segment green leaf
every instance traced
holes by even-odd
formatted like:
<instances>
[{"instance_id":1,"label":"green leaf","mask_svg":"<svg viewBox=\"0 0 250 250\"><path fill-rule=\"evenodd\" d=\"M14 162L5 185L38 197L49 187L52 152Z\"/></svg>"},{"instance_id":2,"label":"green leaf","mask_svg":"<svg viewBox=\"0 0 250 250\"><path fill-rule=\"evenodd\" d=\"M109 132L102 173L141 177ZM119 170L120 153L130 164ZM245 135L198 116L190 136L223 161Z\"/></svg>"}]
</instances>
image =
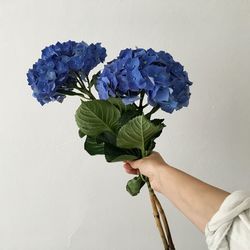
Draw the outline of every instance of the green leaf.
<instances>
[{"instance_id":1,"label":"green leaf","mask_svg":"<svg viewBox=\"0 0 250 250\"><path fill-rule=\"evenodd\" d=\"M136 108L136 106L132 104L126 105L123 103L121 98L110 97L107 101L108 101L113 105L117 107L120 111L121 112L132 110L135 110Z\"/></svg>"},{"instance_id":2,"label":"green leaf","mask_svg":"<svg viewBox=\"0 0 250 250\"><path fill-rule=\"evenodd\" d=\"M127 123L127 122L135 117L140 115L141 113L140 111L135 109L136 110L132 110L126 111L124 113L123 112L119 121L120 125L122 126Z\"/></svg>"},{"instance_id":3,"label":"green leaf","mask_svg":"<svg viewBox=\"0 0 250 250\"><path fill-rule=\"evenodd\" d=\"M117 107L121 112L125 110L126 109L125 105L122 101L121 98L110 97L110 98L106 100L109 102L113 105Z\"/></svg>"},{"instance_id":4,"label":"green leaf","mask_svg":"<svg viewBox=\"0 0 250 250\"><path fill-rule=\"evenodd\" d=\"M115 162L129 160L135 160L141 158L141 154L139 150L137 149L123 149L107 143L105 143L104 147L104 151L105 157L107 162Z\"/></svg>"},{"instance_id":5,"label":"green leaf","mask_svg":"<svg viewBox=\"0 0 250 250\"><path fill-rule=\"evenodd\" d=\"M108 163L109 162L119 162L128 160L131 161L138 159L136 156L132 155L120 155L116 157L115 157L112 155L105 155L105 157Z\"/></svg>"},{"instance_id":6,"label":"green leaf","mask_svg":"<svg viewBox=\"0 0 250 250\"><path fill-rule=\"evenodd\" d=\"M147 156L151 154L156 145L155 141L154 140L153 138L152 141L151 139L147 145L146 144L145 151L145 156Z\"/></svg>"},{"instance_id":7,"label":"green leaf","mask_svg":"<svg viewBox=\"0 0 250 250\"><path fill-rule=\"evenodd\" d=\"M115 134L118 125L118 121L120 118L120 113L117 108L107 101L103 100L93 100L91 101L83 101L77 110L75 116L76 122L80 130L87 135L92 136L96 136L101 133L107 131L111 132L111 133Z\"/></svg>"},{"instance_id":8,"label":"green leaf","mask_svg":"<svg viewBox=\"0 0 250 250\"><path fill-rule=\"evenodd\" d=\"M80 138L82 138L87 134L84 134L79 128L78 133Z\"/></svg>"},{"instance_id":9,"label":"green leaf","mask_svg":"<svg viewBox=\"0 0 250 250\"><path fill-rule=\"evenodd\" d=\"M96 137L96 141L99 143L102 142L114 145L116 145L116 135L114 135L114 134L107 131L104 132L100 134Z\"/></svg>"},{"instance_id":10,"label":"green leaf","mask_svg":"<svg viewBox=\"0 0 250 250\"><path fill-rule=\"evenodd\" d=\"M145 146L146 151L146 155L152 154L151 153L155 147L156 144L154 140L158 137L159 137L162 132L162 130L166 125L163 123L164 119L155 119L151 120L152 123L157 126L161 127L161 130L152 136L148 143Z\"/></svg>"},{"instance_id":11,"label":"green leaf","mask_svg":"<svg viewBox=\"0 0 250 250\"><path fill-rule=\"evenodd\" d=\"M87 137L85 141L84 146L84 147L87 152L91 155L105 154L104 153L104 143L97 143L96 138L88 136Z\"/></svg>"},{"instance_id":12,"label":"green leaf","mask_svg":"<svg viewBox=\"0 0 250 250\"><path fill-rule=\"evenodd\" d=\"M134 179L129 180L127 184L126 189L132 196L136 196L138 194L145 183L142 179L141 176L137 176L137 177L132 178Z\"/></svg>"},{"instance_id":13,"label":"green leaf","mask_svg":"<svg viewBox=\"0 0 250 250\"><path fill-rule=\"evenodd\" d=\"M150 140L152 138L156 135L161 132L162 128L162 125L155 126L152 122L151 122L143 115L134 118L127 123L123 126L121 128L118 133L117 140L117 146L123 148L138 148L142 151L144 152L145 148L145 147Z\"/></svg>"},{"instance_id":14,"label":"green leaf","mask_svg":"<svg viewBox=\"0 0 250 250\"><path fill-rule=\"evenodd\" d=\"M164 125L165 128L165 124L163 123L164 119L154 119L150 121L155 125L160 125L160 124Z\"/></svg>"}]
</instances>

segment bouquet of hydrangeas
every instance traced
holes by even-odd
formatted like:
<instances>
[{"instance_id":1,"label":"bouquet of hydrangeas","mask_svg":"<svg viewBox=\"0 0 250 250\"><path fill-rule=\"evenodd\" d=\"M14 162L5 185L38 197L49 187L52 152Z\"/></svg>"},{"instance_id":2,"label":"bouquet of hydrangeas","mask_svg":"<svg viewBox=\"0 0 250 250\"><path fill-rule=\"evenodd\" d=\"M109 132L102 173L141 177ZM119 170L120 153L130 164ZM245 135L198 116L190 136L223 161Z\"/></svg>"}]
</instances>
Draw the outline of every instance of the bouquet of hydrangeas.
<instances>
[{"instance_id":1,"label":"bouquet of hydrangeas","mask_svg":"<svg viewBox=\"0 0 250 250\"><path fill-rule=\"evenodd\" d=\"M164 119L152 119L151 115L159 109L169 113L182 108L188 106L190 95L189 87L191 83L182 65L174 60L170 54L163 51L156 52L152 49L147 50L140 48L122 50L117 58L106 64L102 70L90 76L90 72L100 63L104 62L106 55L106 49L99 43L89 45L84 42L70 41L49 46L43 49L41 57L27 73L28 82L33 91L33 96L43 105L52 101L62 102L66 96L81 96L81 103L75 114L76 123L79 129L79 136L85 140L84 145L85 150L91 155L103 154L108 162L114 162L138 159L150 155L155 146L155 139L160 136L162 130L165 126ZM147 177L140 174L127 183L126 189L133 196L138 194L145 183L147 183L154 215L165 249L174 249L166 217L159 201L151 187ZM93 89L97 91L99 98L94 95Z\"/></svg>"}]
</instances>

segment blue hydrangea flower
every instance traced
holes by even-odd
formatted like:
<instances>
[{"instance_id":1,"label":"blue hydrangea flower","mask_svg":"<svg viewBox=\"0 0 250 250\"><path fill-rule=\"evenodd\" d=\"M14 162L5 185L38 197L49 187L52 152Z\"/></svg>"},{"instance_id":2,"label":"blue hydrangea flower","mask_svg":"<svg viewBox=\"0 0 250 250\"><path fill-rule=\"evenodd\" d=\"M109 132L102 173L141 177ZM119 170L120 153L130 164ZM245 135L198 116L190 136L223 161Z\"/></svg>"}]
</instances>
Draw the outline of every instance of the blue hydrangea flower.
<instances>
[{"instance_id":1,"label":"blue hydrangea flower","mask_svg":"<svg viewBox=\"0 0 250 250\"><path fill-rule=\"evenodd\" d=\"M102 47L100 43L87 45L84 41L79 43L72 41L62 43L58 42L54 45L51 45L43 49L41 59L39 59L27 73L28 83L31 87L33 91L33 96L43 105L51 101L57 101L62 102L66 95L60 93L60 90L67 91L73 90L76 85L76 79L72 73L73 72L77 72L84 78L88 76L89 72L101 62L104 62L106 55L106 49Z\"/></svg>"},{"instance_id":2,"label":"blue hydrangea flower","mask_svg":"<svg viewBox=\"0 0 250 250\"><path fill-rule=\"evenodd\" d=\"M111 96L120 96L125 104L129 104L134 102L139 99L139 93L144 92L148 97L148 103L153 106L158 106L163 110L170 113L183 107L188 105L190 96L189 87L192 83L189 81L187 72L185 72L183 66L174 60L170 54L163 51L157 52L152 49L145 50L145 49L126 49L121 51L117 59L110 62L105 66L98 79L96 86L100 99L107 99Z\"/></svg>"}]
</instances>

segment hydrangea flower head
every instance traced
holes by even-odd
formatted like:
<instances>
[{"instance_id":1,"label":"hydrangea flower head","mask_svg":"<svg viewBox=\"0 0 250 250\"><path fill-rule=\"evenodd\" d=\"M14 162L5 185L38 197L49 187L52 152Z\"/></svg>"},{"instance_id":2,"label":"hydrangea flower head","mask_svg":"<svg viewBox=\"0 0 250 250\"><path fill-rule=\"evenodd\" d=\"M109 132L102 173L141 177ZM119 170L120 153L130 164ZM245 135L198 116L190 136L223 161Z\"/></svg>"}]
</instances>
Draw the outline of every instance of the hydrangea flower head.
<instances>
[{"instance_id":1,"label":"hydrangea flower head","mask_svg":"<svg viewBox=\"0 0 250 250\"><path fill-rule=\"evenodd\" d=\"M187 72L185 72L183 67L180 63L176 62L170 54L163 51L157 52L152 49L144 50L146 49L126 49L121 51L117 59L110 62L105 66L98 79L96 86L100 99L107 99L116 96L121 97L125 104L129 104L134 102L140 98L139 95L143 91L148 97L148 103L153 106L158 106L163 110L170 113L183 107L188 105L190 96L189 87L192 83L189 81Z\"/></svg>"},{"instance_id":2,"label":"hydrangea flower head","mask_svg":"<svg viewBox=\"0 0 250 250\"><path fill-rule=\"evenodd\" d=\"M89 72L101 62L104 62L106 55L106 49L102 47L100 43L92 44L89 45L84 42L67 41L62 43L58 42L55 45L51 45L43 49L41 59L39 59L27 73L28 83L31 87L33 91L33 95L42 105L51 101L57 101L62 102L65 97L59 90L69 91L73 89L76 83L76 79L72 73L75 72L79 73L83 78L88 76Z\"/></svg>"}]
</instances>

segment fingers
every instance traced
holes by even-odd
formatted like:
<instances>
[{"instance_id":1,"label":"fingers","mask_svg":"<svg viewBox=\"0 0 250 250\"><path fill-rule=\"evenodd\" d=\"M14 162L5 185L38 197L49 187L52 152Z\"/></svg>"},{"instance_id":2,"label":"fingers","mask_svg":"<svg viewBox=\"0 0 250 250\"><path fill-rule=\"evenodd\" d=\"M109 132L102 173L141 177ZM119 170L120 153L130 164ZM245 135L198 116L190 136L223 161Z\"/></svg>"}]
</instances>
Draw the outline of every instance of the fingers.
<instances>
[{"instance_id":1,"label":"fingers","mask_svg":"<svg viewBox=\"0 0 250 250\"><path fill-rule=\"evenodd\" d=\"M154 172L156 167L164 163L164 161L159 153L155 151L153 151L150 155L141 159L136 160L132 161L126 160L128 161L124 161L124 168L127 173L132 174L140 174L140 173L146 176L152 175L152 172Z\"/></svg>"},{"instance_id":2,"label":"fingers","mask_svg":"<svg viewBox=\"0 0 250 250\"><path fill-rule=\"evenodd\" d=\"M125 164L124 162L124 167L125 171L129 174L135 174L135 175L139 174L139 170L137 169L132 168L130 164L126 162Z\"/></svg>"},{"instance_id":3,"label":"fingers","mask_svg":"<svg viewBox=\"0 0 250 250\"><path fill-rule=\"evenodd\" d=\"M143 159L138 159L140 160L130 161L126 161L126 163L130 165L131 168L136 169L140 169L140 168L143 164L142 163Z\"/></svg>"}]
</instances>

